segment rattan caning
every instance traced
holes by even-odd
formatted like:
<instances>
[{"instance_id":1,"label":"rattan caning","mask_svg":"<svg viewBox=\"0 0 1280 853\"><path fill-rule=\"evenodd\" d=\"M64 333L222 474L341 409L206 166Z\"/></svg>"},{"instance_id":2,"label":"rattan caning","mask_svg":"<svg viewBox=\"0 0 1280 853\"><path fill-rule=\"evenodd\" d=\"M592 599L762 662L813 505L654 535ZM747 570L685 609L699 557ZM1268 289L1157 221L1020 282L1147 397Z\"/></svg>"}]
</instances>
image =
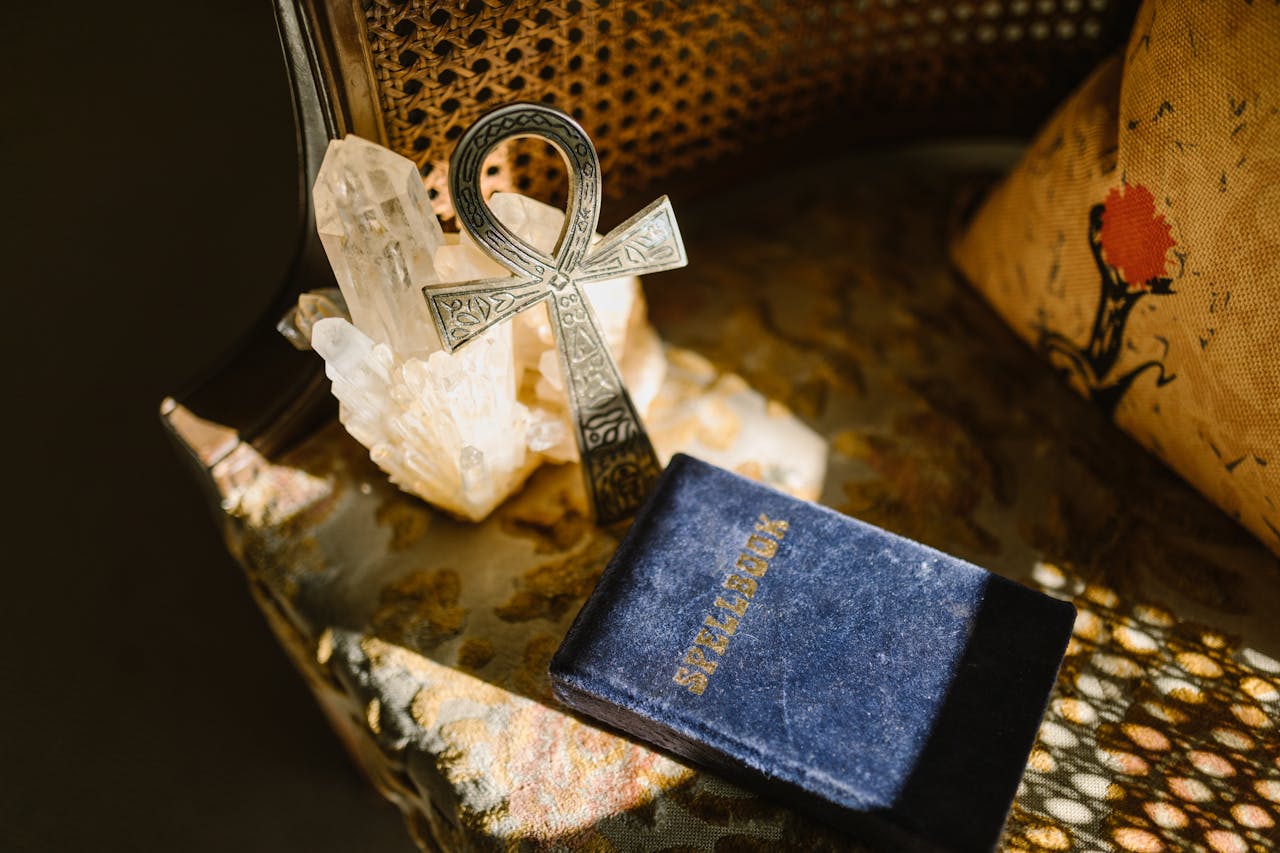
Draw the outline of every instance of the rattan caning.
<instances>
[{"instance_id":1,"label":"rattan caning","mask_svg":"<svg viewBox=\"0 0 1280 853\"><path fill-rule=\"evenodd\" d=\"M1029 129L1114 44L1133 10L1125 0L984 0L980 2L922 2L907 0L813 3L660 0L656 2L500 0L364 0L362 8L373 72L389 145L417 162L435 194L442 194L447 158L463 130L491 107L518 99L550 103L577 117L598 145L608 192L618 196L680 170L689 170L762 139L832 118L844 119L843 134L892 137L894 123L911 130ZM564 171L558 157L539 144L522 142L500 154L491 165L490 186L554 199Z\"/></svg>"}]
</instances>

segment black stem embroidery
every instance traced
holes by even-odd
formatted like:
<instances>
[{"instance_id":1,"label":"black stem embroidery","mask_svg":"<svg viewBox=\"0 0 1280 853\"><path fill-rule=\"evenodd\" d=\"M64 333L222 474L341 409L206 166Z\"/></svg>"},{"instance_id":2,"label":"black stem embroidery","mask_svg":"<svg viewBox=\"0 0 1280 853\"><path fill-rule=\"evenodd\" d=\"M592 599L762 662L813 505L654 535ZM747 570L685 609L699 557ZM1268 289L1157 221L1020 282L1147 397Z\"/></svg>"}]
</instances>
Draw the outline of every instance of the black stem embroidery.
<instances>
[{"instance_id":1,"label":"black stem embroidery","mask_svg":"<svg viewBox=\"0 0 1280 853\"><path fill-rule=\"evenodd\" d=\"M1039 330L1038 349L1065 375L1078 377L1088 391L1091 400L1111 418L1121 399L1138 376L1153 368L1158 370L1157 385L1161 386L1175 379L1175 374L1166 374L1162 361L1150 360L1117 377L1110 377L1122 351L1126 324L1134 306L1146 294L1172 294L1170 278L1154 278L1144 283L1144 287L1135 288L1123 279L1115 267L1107 263L1103 256L1101 236L1105 204L1096 204L1089 211L1088 240L1101 280L1098 305L1088 343L1082 348L1062 334L1044 327Z\"/></svg>"}]
</instances>

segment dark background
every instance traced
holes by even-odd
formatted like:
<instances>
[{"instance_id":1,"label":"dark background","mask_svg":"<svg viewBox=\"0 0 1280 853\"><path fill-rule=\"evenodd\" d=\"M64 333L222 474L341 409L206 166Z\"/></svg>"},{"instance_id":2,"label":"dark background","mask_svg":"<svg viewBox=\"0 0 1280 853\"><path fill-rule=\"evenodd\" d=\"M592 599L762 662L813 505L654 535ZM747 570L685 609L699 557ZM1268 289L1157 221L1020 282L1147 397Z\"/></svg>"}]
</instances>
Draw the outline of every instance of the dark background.
<instances>
[{"instance_id":1,"label":"dark background","mask_svg":"<svg viewBox=\"0 0 1280 853\"><path fill-rule=\"evenodd\" d=\"M266 305L290 260L296 193L292 115L271 6L262 0L148 4L22 4L7 10L0 28L0 84L4 121L0 259L8 298L4 319L4 580L0 698L0 850L412 851L398 815L355 770L249 598L241 571L226 553L203 499L160 428L157 405L208 367Z\"/></svg>"}]
</instances>

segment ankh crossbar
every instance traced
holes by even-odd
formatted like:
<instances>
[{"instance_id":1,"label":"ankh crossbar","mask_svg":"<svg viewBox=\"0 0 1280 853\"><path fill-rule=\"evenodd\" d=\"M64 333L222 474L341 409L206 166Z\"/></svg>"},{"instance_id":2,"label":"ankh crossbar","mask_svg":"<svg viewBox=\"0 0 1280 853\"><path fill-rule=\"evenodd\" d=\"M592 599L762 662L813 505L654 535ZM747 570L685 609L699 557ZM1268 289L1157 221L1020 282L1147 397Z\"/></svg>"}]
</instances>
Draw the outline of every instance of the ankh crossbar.
<instances>
[{"instance_id":1,"label":"ankh crossbar","mask_svg":"<svg viewBox=\"0 0 1280 853\"><path fill-rule=\"evenodd\" d=\"M567 115L544 105L519 103L498 108L478 120L461 138L450 163L450 189L458 222L487 253L514 274L510 277L475 281L455 286L423 288L443 346L451 353L499 323L540 302L546 301L573 418L589 501L597 523L610 524L634 515L662 469L582 287L592 282L683 267L688 262L670 202L664 195L591 246L600 215L601 177L597 151L582 127ZM551 257L511 233L493 214L480 194L480 175L486 157L498 144L517 136L538 136L555 146L568 162L569 190L565 222Z\"/></svg>"}]
</instances>

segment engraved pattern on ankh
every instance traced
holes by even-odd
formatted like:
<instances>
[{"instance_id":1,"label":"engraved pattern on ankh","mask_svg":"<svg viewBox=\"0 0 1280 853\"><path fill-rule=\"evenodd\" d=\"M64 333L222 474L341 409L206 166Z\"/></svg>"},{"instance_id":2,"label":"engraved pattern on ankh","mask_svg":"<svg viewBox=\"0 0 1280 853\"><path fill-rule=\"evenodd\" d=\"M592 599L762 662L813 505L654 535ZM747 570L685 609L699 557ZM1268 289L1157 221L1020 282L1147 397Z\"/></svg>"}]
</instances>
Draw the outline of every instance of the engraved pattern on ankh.
<instances>
[{"instance_id":1,"label":"engraved pattern on ankh","mask_svg":"<svg viewBox=\"0 0 1280 853\"><path fill-rule=\"evenodd\" d=\"M423 288L443 346L451 352L527 308L546 299L568 394L589 498L597 521L604 525L629 517L637 510L661 468L582 287L586 283L677 268L688 262L673 211L664 195L590 247L600 215L600 167L595 147L581 127L566 114L539 104L513 104L488 113L464 134L450 162L450 188L459 223L488 254L514 274L510 278L476 281L454 286ZM512 233L492 213L480 194L480 175L485 158L498 144L516 136L539 136L560 150L568 164L569 197L564 226L552 256L546 255Z\"/></svg>"}]
</instances>

